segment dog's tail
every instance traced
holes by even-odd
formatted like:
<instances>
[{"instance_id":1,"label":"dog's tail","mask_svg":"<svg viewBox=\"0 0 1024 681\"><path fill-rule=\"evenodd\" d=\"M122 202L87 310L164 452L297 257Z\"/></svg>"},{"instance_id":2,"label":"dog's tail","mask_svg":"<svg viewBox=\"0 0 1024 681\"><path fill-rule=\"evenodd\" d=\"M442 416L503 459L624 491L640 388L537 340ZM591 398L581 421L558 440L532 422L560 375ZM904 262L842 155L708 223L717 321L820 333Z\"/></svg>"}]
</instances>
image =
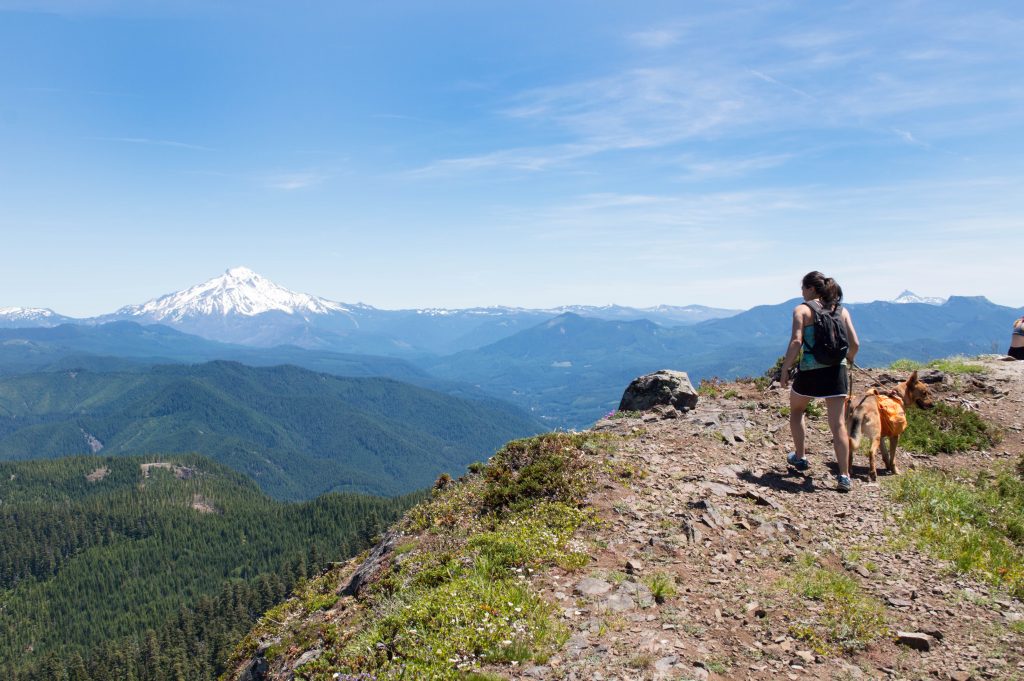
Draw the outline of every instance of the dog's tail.
<instances>
[{"instance_id":1,"label":"dog's tail","mask_svg":"<svg viewBox=\"0 0 1024 681\"><path fill-rule=\"evenodd\" d=\"M862 427L864 416L864 403L874 394L873 390L869 390L857 403L855 407L851 404L849 419L847 424L848 436L850 442L851 452L859 446L862 432Z\"/></svg>"},{"instance_id":2,"label":"dog's tail","mask_svg":"<svg viewBox=\"0 0 1024 681\"><path fill-rule=\"evenodd\" d=\"M850 419L850 423L848 427L848 435L850 442L852 448L857 448L860 443L862 419L862 415L859 409L855 409L852 413Z\"/></svg>"}]
</instances>

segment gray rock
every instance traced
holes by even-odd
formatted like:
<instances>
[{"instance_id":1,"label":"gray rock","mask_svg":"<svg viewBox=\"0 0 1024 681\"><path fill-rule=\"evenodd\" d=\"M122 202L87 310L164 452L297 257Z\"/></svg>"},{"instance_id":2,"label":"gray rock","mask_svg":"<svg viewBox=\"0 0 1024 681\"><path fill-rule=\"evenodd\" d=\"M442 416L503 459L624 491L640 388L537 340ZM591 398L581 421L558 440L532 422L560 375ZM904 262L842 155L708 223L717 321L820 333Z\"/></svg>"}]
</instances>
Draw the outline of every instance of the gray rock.
<instances>
[{"instance_id":1,"label":"gray rock","mask_svg":"<svg viewBox=\"0 0 1024 681\"><path fill-rule=\"evenodd\" d=\"M612 585L608 582L594 578L588 577L581 580L574 588L574 593L586 596L593 596L602 595L608 592L612 589Z\"/></svg>"},{"instance_id":2,"label":"gray rock","mask_svg":"<svg viewBox=\"0 0 1024 681\"><path fill-rule=\"evenodd\" d=\"M357 597L373 576L380 570L388 556L396 544L400 535L394 532L389 532L373 549L365 560L355 571L347 584L341 589L340 594Z\"/></svg>"},{"instance_id":3,"label":"gray rock","mask_svg":"<svg viewBox=\"0 0 1024 681\"><path fill-rule=\"evenodd\" d=\"M672 669L678 661L678 656L670 656L661 658L654 663L654 670L657 675L664 677L670 674Z\"/></svg>"},{"instance_id":4,"label":"gray rock","mask_svg":"<svg viewBox=\"0 0 1024 681\"><path fill-rule=\"evenodd\" d=\"M661 370L634 379L624 392L619 407L619 411L647 411L658 405L669 405L680 411L694 410L698 402L698 395L685 371Z\"/></svg>"},{"instance_id":5,"label":"gray rock","mask_svg":"<svg viewBox=\"0 0 1024 681\"><path fill-rule=\"evenodd\" d=\"M897 643L924 652L930 651L932 647L936 642L935 638L927 634L920 632L897 632L896 637Z\"/></svg>"},{"instance_id":6,"label":"gray rock","mask_svg":"<svg viewBox=\"0 0 1024 681\"><path fill-rule=\"evenodd\" d=\"M618 613L630 611L636 609L636 603L632 597L625 593L619 592L609 595L604 604L607 610Z\"/></svg>"},{"instance_id":7,"label":"gray rock","mask_svg":"<svg viewBox=\"0 0 1024 681\"><path fill-rule=\"evenodd\" d=\"M650 590L645 584L634 582L625 582L618 588L618 593L626 595L635 600L638 606L645 608L654 605L654 599Z\"/></svg>"},{"instance_id":8,"label":"gray rock","mask_svg":"<svg viewBox=\"0 0 1024 681\"><path fill-rule=\"evenodd\" d=\"M591 644L585 635L580 633L569 639L564 648L565 653L571 657L579 657L591 648Z\"/></svg>"},{"instance_id":9,"label":"gray rock","mask_svg":"<svg viewBox=\"0 0 1024 681\"><path fill-rule=\"evenodd\" d=\"M323 653L322 649L316 648L304 653L297 659L292 668L297 668L318 658Z\"/></svg>"},{"instance_id":10,"label":"gray rock","mask_svg":"<svg viewBox=\"0 0 1024 681\"><path fill-rule=\"evenodd\" d=\"M682 525L688 543L693 544L699 544L703 539L703 535L700 529L693 523L689 521L684 521Z\"/></svg>"},{"instance_id":11,"label":"gray rock","mask_svg":"<svg viewBox=\"0 0 1024 681\"><path fill-rule=\"evenodd\" d=\"M239 681L267 681L269 672L269 663L264 657L258 657L249 661L238 676Z\"/></svg>"}]
</instances>

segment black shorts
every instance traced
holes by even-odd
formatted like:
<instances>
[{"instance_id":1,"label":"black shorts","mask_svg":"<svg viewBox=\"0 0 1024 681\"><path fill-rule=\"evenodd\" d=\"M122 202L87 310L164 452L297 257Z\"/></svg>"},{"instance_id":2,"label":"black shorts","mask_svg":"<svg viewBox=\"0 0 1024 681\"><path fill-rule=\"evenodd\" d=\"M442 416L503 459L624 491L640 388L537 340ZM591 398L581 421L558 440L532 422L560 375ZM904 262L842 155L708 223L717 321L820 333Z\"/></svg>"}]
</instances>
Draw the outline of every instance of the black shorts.
<instances>
[{"instance_id":1,"label":"black shorts","mask_svg":"<svg viewBox=\"0 0 1024 681\"><path fill-rule=\"evenodd\" d=\"M818 398L839 397L844 397L848 395L849 383L847 365L840 364L835 366L803 371L798 373L792 384L792 391L796 394L801 396Z\"/></svg>"},{"instance_id":2,"label":"black shorts","mask_svg":"<svg viewBox=\"0 0 1024 681\"><path fill-rule=\"evenodd\" d=\"M1024 360L1024 346L1019 347L1012 347L1008 350L1007 354L1012 357L1018 360Z\"/></svg>"}]
</instances>

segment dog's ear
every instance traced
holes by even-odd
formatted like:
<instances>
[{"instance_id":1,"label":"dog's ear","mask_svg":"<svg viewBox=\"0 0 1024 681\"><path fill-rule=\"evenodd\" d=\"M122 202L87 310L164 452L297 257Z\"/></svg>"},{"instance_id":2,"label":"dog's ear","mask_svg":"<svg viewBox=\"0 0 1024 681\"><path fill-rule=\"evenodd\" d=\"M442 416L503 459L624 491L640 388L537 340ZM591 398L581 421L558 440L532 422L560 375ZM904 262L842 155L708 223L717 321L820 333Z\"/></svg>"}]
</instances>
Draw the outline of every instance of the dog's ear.
<instances>
[{"instance_id":1,"label":"dog's ear","mask_svg":"<svg viewBox=\"0 0 1024 681\"><path fill-rule=\"evenodd\" d=\"M918 373L916 369L911 375L909 379L908 380L908 385L912 385L918 382Z\"/></svg>"}]
</instances>

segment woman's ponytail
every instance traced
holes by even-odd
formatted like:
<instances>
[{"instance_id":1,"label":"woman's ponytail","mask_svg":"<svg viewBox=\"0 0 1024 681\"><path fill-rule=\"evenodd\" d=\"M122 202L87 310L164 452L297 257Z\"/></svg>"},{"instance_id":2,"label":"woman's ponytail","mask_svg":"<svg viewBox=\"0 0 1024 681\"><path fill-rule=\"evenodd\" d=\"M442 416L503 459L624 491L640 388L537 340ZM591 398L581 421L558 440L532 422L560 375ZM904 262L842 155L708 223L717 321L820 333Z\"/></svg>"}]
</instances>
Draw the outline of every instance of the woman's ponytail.
<instances>
[{"instance_id":1,"label":"woman's ponytail","mask_svg":"<svg viewBox=\"0 0 1024 681\"><path fill-rule=\"evenodd\" d=\"M821 272L813 271L803 277L803 286L814 290L816 295L821 301L823 306L827 308L833 308L841 302L843 296L842 289L834 279L830 277L825 277Z\"/></svg>"}]
</instances>

